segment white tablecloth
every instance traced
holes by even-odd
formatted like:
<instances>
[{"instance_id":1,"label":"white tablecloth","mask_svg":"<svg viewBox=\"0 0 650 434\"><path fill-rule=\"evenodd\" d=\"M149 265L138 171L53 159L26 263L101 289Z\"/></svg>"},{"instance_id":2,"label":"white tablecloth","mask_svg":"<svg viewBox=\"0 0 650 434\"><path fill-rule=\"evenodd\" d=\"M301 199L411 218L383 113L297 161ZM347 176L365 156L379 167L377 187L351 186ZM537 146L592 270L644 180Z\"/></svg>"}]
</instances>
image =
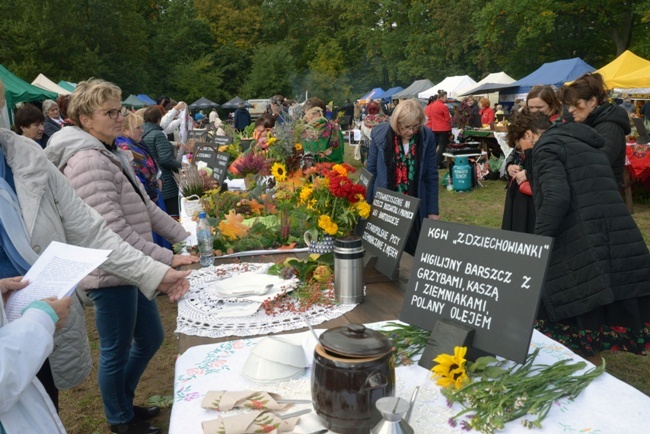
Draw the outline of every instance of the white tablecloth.
<instances>
[{"instance_id":1,"label":"white tablecloth","mask_svg":"<svg viewBox=\"0 0 650 434\"><path fill-rule=\"evenodd\" d=\"M212 390L265 390L279 393L285 398L297 398L310 399L310 368L300 378L279 384L259 386L243 378L242 370L252 347L258 342L258 338L233 340L224 343L199 346L188 349L176 362L174 386L174 403L171 415L169 434L202 434L201 421L215 419L219 414L215 411L201 409L200 404L205 393ZM545 420L541 430L529 431L516 420L507 424L503 433L541 433L546 434L569 433L636 434L649 431L647 414L650 409L650 398L627 384L605 373L593 381L574 402L564 399L558 401ZM421 386L410 423L417 434L462 433L460 426L453 428L448 424L448 419L462 409L458 404L449 409L439 387L430 379L430 372L418 365L396 368L397 395L408 399L416 386ZM562 359L584 360L563 346L534 330L530 351L541 349L536 363L550 364ZM309 433L323 428L318 418L314 412L302 417L294 433ZM308 333L285 335L302 344L311 364L315 339ZM235 410L223 414L227 416L243 410ZM298 405L296 409L309 408L309 405ZM587 362L588 369L594 366ZM373 328L382 325L378 322Z\"/></svg>"}]
</instances>

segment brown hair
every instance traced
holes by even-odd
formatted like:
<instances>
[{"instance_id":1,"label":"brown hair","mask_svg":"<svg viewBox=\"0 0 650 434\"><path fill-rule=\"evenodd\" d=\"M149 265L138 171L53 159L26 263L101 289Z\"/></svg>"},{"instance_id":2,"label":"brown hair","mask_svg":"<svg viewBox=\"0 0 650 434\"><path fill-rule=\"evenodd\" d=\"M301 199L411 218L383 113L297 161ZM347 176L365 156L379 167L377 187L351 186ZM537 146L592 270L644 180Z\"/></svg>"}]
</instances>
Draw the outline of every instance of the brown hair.
<instances>
[{"instance_id":1,"label":"brown hair","mask_svg":"<svg viewBox=\"0 0 650 434\"><path fill-rule=\"evenodd\" d=\"M579 99L585 100L585 101L595 97L597 101L597 104L602 104L608 101L608 96L605 84L602 75L598 73L588 73L583 75L570 84L562 86L558 92L558 96L561 101L568 105L575 105Z\"/></svg>"},{"instance_id":2,"label":"brown hair","mask_svg":"<svg viewBox=\"0 0 650 434\"><path fill-rule=\"evenodd\" d=\"M160 105L155 105L150 107L145 110L143 118L145 123L159 124L163 116L163 109Z\"/></svg>"},{"instance_id":3,"label":"brown hair","mask_svg":"<svg viewBox=\"0 0 650 434\"><path fill-rule=\"evenodd\" d=\"M484 97L479 100L479 102L480 106L484 108L489 108L491 105L490 101L488 98Z\"/></svg>"},{"instance_id":4,"label":"brown hair","mask_svg":"<svg viewBox=\"0 0 650 434\"><path fill-rule=\"evenodd\" d=\"M35 123L44 123L45 119L43 112L33 105L28 103L26 103L19 109L15 112L14 119L14 124L15 132L20 135L23 135L22 127L28 128L30 126Z\"/></svg>"},{"instance_id":5,"label":"brown hair","mask_svg":"<svg viewBox=\"0 0 650 434\"><path fill-rule=\"evenodd\" d=\"M549 106L551 111L549 115L557 114L561 114L562 110L562 104L560 100L557 96L554 90L551 86L545 85L535 85L529 92L526 98L526 104L531 99L535 98L539 98L543 101Z\"/></svg>"},{"instance_id":6,"label":"brown hair","mask_svg":"<svg viewBox=\"0 0 650 434\"><path fill-rule=\"evenodd\" d=\"M540 112L531 112L526 106L523 109L513 114L508 125L507 140L509 145L514 148L520 139L524 137L525 133L530 130L536 134L541 134L551 126L551 123L548 115Z\"/></svg>"},{"instance_id":7,"label":"brown hair","mask_svg":"<svg viewBox=\"0 0 650 434\"><path fill-rule=\"evenodd\" d=\"M380 107L378 103L374 101L370 101L367 105L367 113L370 115L375 115L379 113L380 109Z\"/></svg>"},{"instance_id":8,"label":"brown hair","mask_svg":"<svg viewBox=\"0 0 650 434\"><path fill-rule=\"evenodd\" d=\"M275 118L271 115L267 113L263 113L256 121L255 123L255 127L262 125L266 129L270 129L274 127L275 125Z\"/></svg>"},{"instance_id":9,"label":"brown hair","mask_svg":"<svg viewBox=\"0 0 650 434\"><path fill-rule=\"evenodd\" d=\"M312 97L307 100L304 104L304 111L307 112L310 108L318 107L322 109L323 116L326 112L326 106L324 102L324 101L319 98L315 97Z\"/></svg>"},{"instance_id":10,"label":"brown hair","mask_svg":"<svg viewBox=\"0 0 650 434\"><path fill-rule=\"evenodd\" d=\"M112 83L100 79L90 78L89 80L80 82L72 93L68 107L68 116L75 125L82 127L80 119L80 115L92 116L93 112L105 104L110 101L121 101L121 89Z\"/></svg>"},{"instance_id":11,"label":"brown hair","mask_svg":"<svg viewBox=\"0 0 650 434\"><path fill-rule=\"evenodd\" d=\"M58 104L61 117L64 119L68 118L68 108L71 96L71 95L67 94L69 95L60 95L57 99L57 104Z\"/></svg>"}]
</instances>

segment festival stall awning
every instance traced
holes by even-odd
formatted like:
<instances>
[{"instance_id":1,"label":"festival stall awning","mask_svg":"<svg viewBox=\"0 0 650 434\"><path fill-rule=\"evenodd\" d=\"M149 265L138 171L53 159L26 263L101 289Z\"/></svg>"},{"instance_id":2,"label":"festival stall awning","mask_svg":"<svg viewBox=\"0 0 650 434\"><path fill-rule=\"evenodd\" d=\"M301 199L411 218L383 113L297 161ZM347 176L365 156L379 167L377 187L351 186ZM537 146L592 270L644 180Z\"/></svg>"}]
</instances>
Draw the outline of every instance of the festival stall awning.
<instances>
[{"instance_id":1,"label":"festival stall awning","mask_svg":"<svg viewBox=\"0 0 650 434\"><path fill-rule=\"evenodd\" d=\"M143 108L145 105L141 100L137 98L137 96L130 94L128 98L122 102L122 105L136 109Z\"/></svg>"},{"instance_id":2,"label":"festival stall awning","mask_svg":"<svg viewBox=\"0 0 650 434\"><path fill-rule=\"evenodd\" d=\"M40 88L48 91L55 92L59 95L67 95L71 94L71 92L63 88L52 81L43 74L41 72L32 82L31 84Z\"/></svg>"},{"instance_id":3,"label":"festival stall awning","mask_svg":"<svg viewBox=\"0 0 650 434\"><path fill-rule=\"evenodd\" d=\"M650 61L642 58L629 51L628 49L614 60L596 71L603 76L603 78L608 89L621 88L631 88L648 87L647 83L650 83L647 73L650 66ZM642 84L644 82L647 84Z\"/></svg>"},{"instance_id":4,"label":"festival stall awning","mask_svg":"<svg viewBox=\"0 0 650 434\"><path fill-rule=\"evenodd\" d=\"M397 93L405 89L401 86L397 86L389 89L383 93L382 98L383 100L387 101L392 100L393 96Z\"/></svg>"},{"instance_id":5,"label":"festival stall awning","mask_svg":"<svg viewBox=\"0 0 650 434\"><path fill-rule=\"evenodd\" d=\"M506 73L502 71L503 72L491 73L481 80L474 86L463 91L458 94L458 97L469 95L485 94L495 92L494 88L499 88L503 85L511 84L516 81Z\"/></svg>"},{"instance_id":6,"label":"festival stall awning","mask_svg":"<svg viewBox=\"0 0 650 434\"><path fill-rule=\"evenodd\" d=\"M138 93L137 98L141 101L147 106L149 106L156 105L156 101L152 99L152 98L145 94L139 94Z\"/></svg>"},{"instance_id":7,"label":"festival stall awning","mask_svg":"<svg viewBox=\"0 0 650 434\"><path fill-rule=\"evenodd\" d=\"M76 87L76 83L72 83L64 80L62 80L56 84L60 85L59 86L73 93Z\"/></svg>"},{"instance_id":8,"label":"festival stall awning","mask_svg":"<svg viewBox=\"0 0 650 434\"><path fill-rule=\"evenodd\" d=\"M586 73L595 71L596 69L579 58L574 58L545 63L539 68L527 76L513 83L504 85L499 88L501 101L513 101L517 98L525 98L528 92L536 85L549 85L559 87L568 82L576 79Z\"/></svg>"},{"instance_id":9,"label":"festival stall awning","mask_svg":"<svg viewBox=\"0 0 650 434\"><path fill-rule=\"evenodd\" d=\"M221 106L222 109L236 109L240 106L238 105L242 103L245 108L253 108L252 104L249 103L237 96L222 105Z\"/></svg>"},{"instance_id":10,"label":"festival stall awning","mask_svg":"<svg viewBox=\"0 0 650 434\"><path fill-rule=\"evenodd\" d=\"M11 111L17 103L22 102L43 101L41 100L51 99L56 100L57 94L32 85L16 76L4 67L5 66L0 65L0 78L3 82L5 86L5 96L9 113L9 121L13 123L13 117Z\"/></svg>"},{"instance_id":11,"label":"festival stall awning","mask_svg":"<svg viewBox=\"0 0 650 434\"><path fill-rule=\"evenodd\" d=\"M453 76L447 77L439 83L423 91L418 93L418 98L423 99L427 99L432 96L437 94L440 89L446 91L449 98L453 98L466 89L476 85L476 81L467 75L461 76Z\"/></svg>"},{"instance_id":12,"label":"festival stall awning","mask_svg":"<svg viewBox=\"0 0 650 434\"><path fill-rule=\"evenodd\" d=\"M220 105L206 98L202 97L197 100L191 104L189 106L190 109L194 110L199 109L218 108L219 106Z\"/></svg>"},{"instance_id":13,"label":"festival stall awning","mask_svg":"<svg viewBox=\"0 0 650 434\"><path fill-rule=\"evenodd\" d=\"M380 99L383 97L384 91L382 88L374 88L369 92L359 99L359 103L365 104L371 101L371 100Z\"/></svg>"},{"instance_id":14,"label":"festival stall awning","mask_svg":"<svg viewBox=\"0 0 650 434\"><path fill-rule=\"evenodd\" d=\"M392 98L395 99L400 99L417 98L419 93L432 87L433 83L427 79L415 80L410 86L405 89L401 91L394 94Z\"/></svg>"}]
</instances>

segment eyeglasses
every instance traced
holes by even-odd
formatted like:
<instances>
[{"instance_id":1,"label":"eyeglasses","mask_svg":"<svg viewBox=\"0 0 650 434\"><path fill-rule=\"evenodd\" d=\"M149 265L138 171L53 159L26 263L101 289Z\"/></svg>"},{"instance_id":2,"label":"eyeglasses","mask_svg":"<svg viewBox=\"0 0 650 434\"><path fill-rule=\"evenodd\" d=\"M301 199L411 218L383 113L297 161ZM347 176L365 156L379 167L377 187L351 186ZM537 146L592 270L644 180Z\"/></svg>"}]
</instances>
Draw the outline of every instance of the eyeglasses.
<instances>
[{"instance_id":1,"label":"eyeglasses","mask_svg":"<svg viewBox=\"0 0 650 434\"><path fill-rule=\"evenodd\" d=\"M112 110L104 111L97 111L99 112L105 114L103 115L108 115L109 118L115 120L116 120L120 117L119 116L125 117L124 116L121 111L122 110L114 109L110 109Z\"/></svg>"},{"instance_id":2,"label":"eyeglasses","mask_svg":"<svg viewBox=\"0 0 650 434\"><path fill-rule=\"evenodd\" d=\"M417 132L419 129L419 125L405 126L400 125L400 129L404 131L406 131Z\"/></svg>"}]
</instances>

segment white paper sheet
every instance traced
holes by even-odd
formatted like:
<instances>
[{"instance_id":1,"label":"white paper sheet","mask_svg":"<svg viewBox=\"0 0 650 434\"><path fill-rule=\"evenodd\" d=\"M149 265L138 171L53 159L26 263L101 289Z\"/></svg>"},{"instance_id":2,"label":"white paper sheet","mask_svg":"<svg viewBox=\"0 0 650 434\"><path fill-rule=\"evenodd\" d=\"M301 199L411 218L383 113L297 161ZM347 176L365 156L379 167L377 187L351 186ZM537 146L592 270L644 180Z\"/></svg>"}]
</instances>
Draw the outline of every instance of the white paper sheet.
<instances>
[{"instance_id":1,"label":"white paper sheet","mask_svg":"<svg viewBox=\"0 0 650 434\"><path fill-rule=\"evenodd\" d=\"M24 289L14 292L7 301L5 308L8 320L12 321L20 317L22 310L32 302L53 296L60 298L70 295L80 280L103 263L111 252L111 250L92 249L69 245L54 241L48 247L45 251L27 272L23 280L30 280L29 285Z\"/></svg>"}]
</instances>

